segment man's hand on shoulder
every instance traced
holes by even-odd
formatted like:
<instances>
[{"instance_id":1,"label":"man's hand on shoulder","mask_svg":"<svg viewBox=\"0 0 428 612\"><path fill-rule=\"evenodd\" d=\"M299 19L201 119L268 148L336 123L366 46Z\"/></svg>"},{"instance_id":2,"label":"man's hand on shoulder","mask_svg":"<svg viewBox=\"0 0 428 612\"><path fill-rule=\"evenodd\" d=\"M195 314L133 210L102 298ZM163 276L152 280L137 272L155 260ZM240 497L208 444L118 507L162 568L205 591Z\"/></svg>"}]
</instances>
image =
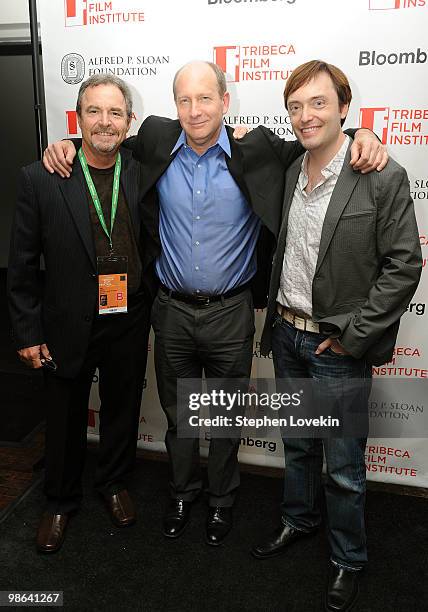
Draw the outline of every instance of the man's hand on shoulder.
<instances>
[{"instance_id":1,"label":"man's hand on shoulder","mask_svg":"<svg viewBox=\"0 0 428 612\"><path fill-rule=\"evenodd\" d=\"M43 159L43 166L51 173L55 172L63 178L69 178L72 171L72 166L76 151L75 147L72 141L68 140L62 140L48 145L44 152Z\"/></svg>"},{"instance_id":2,"label":"man's hand on shoulder","mask_svg":"<svg viewBox=\"0 0 428 612\"><path fill-rule=\"evenodd\" d=\"M355 137L351 147L351 156L350 163L355 171L359 171L363 174L371 172L375 170L380 171L386 166L389 157L385 146L381 143L373 132L369 129L361 128L355 133Z\"/></svg>"},{"instance_id":3,"label":"man's hand on shoulder","mask_svg":"<svg viewBox=\"0 0 428 612\"><path fill-rule=\"evenodd\" d=\"M42 361L47 360L52 360L48 348L46 344L36 345L37 346L28 347L18 350L18 354L21 361L26 365L31 368L36 369L40 369L43 365Z\"/></svg>"},{"instance_id":4,"label":"man's hand on shoulder","mask_svg":"<svg viewBox=\"0 0 428 612\"><path fill-rule=\"evenodd\" d=\"M242 125L238 125L234 127L233 135L234 139L239 140L241 139L250 131L246 126Z\"/></svg>"}]
</instances>

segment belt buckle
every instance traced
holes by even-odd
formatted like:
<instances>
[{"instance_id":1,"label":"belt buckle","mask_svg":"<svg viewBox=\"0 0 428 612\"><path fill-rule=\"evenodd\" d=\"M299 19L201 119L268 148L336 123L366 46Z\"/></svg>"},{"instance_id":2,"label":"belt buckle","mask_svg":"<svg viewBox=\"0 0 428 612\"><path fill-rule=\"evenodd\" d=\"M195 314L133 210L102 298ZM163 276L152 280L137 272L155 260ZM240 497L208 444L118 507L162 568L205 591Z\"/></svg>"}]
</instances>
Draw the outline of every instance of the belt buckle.
<instances>
[{"instance_id":1,"label":"belt buckle","mask_svg":"<svg viewBox=\"0 0 428 612\"><path fill-rule=\"evenodd\" d=\"M208 306L210 303L210 298L211 297L202 295L194 294L194 297L196 301L197 305L206 306Z\"/></svg>"},{"instance_id":2,"label":"belt buckle","mask_svg":"<svg viewBox=\"0 0 428 612\"><path fill-rule=\"evenodd\" d=\"M298 315L293 315L294 321L294 326L301 331L306 331L306 320L302 317L296 316Z\"/></svg>"}]
</instances>

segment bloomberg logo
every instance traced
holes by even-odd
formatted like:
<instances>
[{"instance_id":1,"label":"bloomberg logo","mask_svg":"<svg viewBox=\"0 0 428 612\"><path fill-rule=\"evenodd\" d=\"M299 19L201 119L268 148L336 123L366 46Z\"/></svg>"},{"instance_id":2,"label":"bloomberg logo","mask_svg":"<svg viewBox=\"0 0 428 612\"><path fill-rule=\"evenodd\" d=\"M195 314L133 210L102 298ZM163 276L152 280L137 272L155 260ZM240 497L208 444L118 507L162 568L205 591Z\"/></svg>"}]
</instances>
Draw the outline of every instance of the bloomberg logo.
<instances>
[{"instance_id":1,"label":"bloomberg logo","mask_svg":"<svg viewBox=\"0 0 428 612\"><path fill-rule=\"evenodd\" d=\"M382 66L386 64L392 65L399 64L424 64L427 60L427 53L419 48L417 50L397 53L395 52L387 54L385 53L380 53L376 51L360 51L359 56L359 65L362 66L376 66L374 65Z\"/></svg>"}]
</instances>

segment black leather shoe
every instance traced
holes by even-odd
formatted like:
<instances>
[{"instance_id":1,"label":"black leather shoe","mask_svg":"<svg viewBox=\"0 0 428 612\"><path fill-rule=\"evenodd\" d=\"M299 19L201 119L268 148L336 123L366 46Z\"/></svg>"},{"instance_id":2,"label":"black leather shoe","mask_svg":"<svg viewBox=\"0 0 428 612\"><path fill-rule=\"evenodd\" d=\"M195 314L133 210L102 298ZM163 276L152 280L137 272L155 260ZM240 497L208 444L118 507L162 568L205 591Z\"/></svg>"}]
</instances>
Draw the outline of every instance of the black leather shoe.
<instances>
[{"instance_id":1,"label":"black leather shoe","mask_svg":"<svg viewBox=\"0 0 428 612\"><path fill-rule=\"evenodd\" d=\"M351 610L358 596L359 590L359 585L360 571L353 571L344 569L331 563L330 573L325 604L325 609L332 612L347 612Z\"/></svg>"},{"instance_id":2,"label":"black leather shoe","mask_svg":"<svg viewBox=\"0 0 428 612\"><path fill-rule=\"evenodd\" d=\"M273 557L280 554L285 551L288 546L293 542L304 537L316 534L315 530L308 532L298 530L286 524L287 525L281 525L272 535L268 540L261 544L255 546L250 550L253 556L259 559L264 559Z\"/></svg>"},{"instance_id":3,"label":"black leather shoe","mask_svg":"<svg viewBox=\"0 0 428 612\"><path fill-rule=\"evenodd\" d=\"M207 543L213 546L221 545L232 526L232 507L210 507L209 509L206 526Z\"/></svg>"},{"instance_id":4,"label":"black leather shoe","mask_svg":"<svg viewBox=\"0 0 428 612\"><path fill-rule=\"evenodd\" d=\"M173 499L171 502L163 522L163 532L166 537L173 538L178 538L183 532L189 521L190 515L191 502L185 501L182 499Z\"/></svg>"},{"instance_id":5,"label":"black leather shoe","mask_svg":"<svg viewBox=\"0 0 428 612\"><path fill-rule=\"evenodd\" d=\"M37 536L37 551L41 553L55 553L60 549L64 541L66 528L69 518L69 514L54 514L47 512L45 512L42 517L39 526Z\"/></svg>"},{"instance_id":6,"label":"black leather shoe","mask_svg":"<svg viewBox=\"0 0 428 612\"><path fill-rule=\"evenodd\" d=\"M114 494L105 496L104 499L113 524L118 527L125 527L134 524L136 520L136 512L132 501L127 490L124 489Z\"/></svg>"}]
</instances>

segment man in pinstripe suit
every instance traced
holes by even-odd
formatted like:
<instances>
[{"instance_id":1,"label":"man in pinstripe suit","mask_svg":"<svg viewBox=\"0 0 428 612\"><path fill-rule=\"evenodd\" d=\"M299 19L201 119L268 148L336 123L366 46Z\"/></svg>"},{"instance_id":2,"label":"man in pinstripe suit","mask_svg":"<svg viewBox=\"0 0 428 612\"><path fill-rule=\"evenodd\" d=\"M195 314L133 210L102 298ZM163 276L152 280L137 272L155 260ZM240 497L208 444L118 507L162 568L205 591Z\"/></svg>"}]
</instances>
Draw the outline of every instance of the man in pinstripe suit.
<instances>
[{"instance_id":1,"label":"man in pinstripe suit","mask_svg":"<svg viewBox=\"0 0 428 612\"><path fill-rule=\"evenodd\" d=\"M276 377L282 379L311 378L317 381L322 393L343 384L344 379L361 380L359 400L365 410L370 390L371 365L384 363L391 358L400 320L417 286L421 270L421 254L414 212L406 171L391 159L383 172L364 175L353 172L349 164L351 139L341 131L352 96L347 77L335 66L314 60L296 68L287 83L284 96L295 134L307 152L293 163L287 172L282 221L270 284L267 316L262 338L262 354L272 349ZM350 609L358 595L358 577L367 560L364 520L366 438L356 437L284 438L285 475L282 524L270 538L252 549L255 558L265 559L283 552L296 540L315 533L321 521L319 503L324 449L327 468L325 492L331 560L330 576L325 603L326 610L341 611ZM341 415L346 411L345 398L341 396Z\"/></svg>"},{"instance_id":2,"label":"man in pinstripe suit","mask_svg":"<svg viewBox=\"0 0 428 612\"><path fill-rule=\"evenodd\" d=\"M98 75L81 84L76 107L82 135L81 161L69 182L46 172L40 161L22 169L11 241L8 277L8 288L12 325L20 359L30 367L45 369L47 415L45 492L47 497L47 509L38 528L37 547L40 552L51 553L61 548L69 516L78 509L81 498L81 477L85 456L88 400L95 369L99 369L100 419L100 448L95 483L116 526L126 526L135 522L135 512L123 478L132 468L135 456L141 399L146 364L150 305L149 273L142 269L142 254L139 237L140 227L139 186L140 166L121 145L129 128L132 112L132 99L128 86L117 77ZM101 312L106 299L99 287L101 273L109 275L117 273L122 283L127 281L127 312ZM40 255L45 261L44 283L40 282ZM123 269L108 269L117 265L117 256Z\"/></svg>"}]
</instances>

